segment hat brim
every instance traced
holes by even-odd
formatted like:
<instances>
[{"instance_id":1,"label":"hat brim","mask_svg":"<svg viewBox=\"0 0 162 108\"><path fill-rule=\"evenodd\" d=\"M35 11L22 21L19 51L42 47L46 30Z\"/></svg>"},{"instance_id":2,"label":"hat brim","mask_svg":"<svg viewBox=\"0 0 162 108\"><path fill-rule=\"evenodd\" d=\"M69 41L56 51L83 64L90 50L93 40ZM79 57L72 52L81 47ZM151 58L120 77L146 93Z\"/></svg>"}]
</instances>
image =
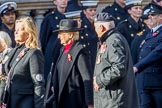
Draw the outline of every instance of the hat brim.
<instances>
[{"instance_id":1,"label":"hat brim","mask_svg":"<svg viewBox=\"0 0 162 108\"><path fill-rule=\"evenodd\" d=\"M74 29L65 29L67 30L63 29L58 29L53 31L53 33L58 32L74 32L83 30L83 28L76 28Z\"/></svg>"}]
</instances>

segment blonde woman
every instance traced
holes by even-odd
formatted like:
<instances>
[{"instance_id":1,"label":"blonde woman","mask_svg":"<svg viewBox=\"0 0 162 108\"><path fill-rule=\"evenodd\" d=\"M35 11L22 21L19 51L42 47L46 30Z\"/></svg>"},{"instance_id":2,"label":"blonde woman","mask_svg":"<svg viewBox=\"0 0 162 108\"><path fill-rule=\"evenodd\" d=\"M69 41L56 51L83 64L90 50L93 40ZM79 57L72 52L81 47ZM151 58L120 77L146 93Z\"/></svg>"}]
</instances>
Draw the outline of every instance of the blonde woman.
<instances>
[{"instance_id":1,"label":"blonde woman","mask_svg":"<svg viewBox=\"0 0 162 108\"><path fill-rule=\"evenodd\" d=\"M17 47L12 50L10 54L9 58L5 65L5 71L8 72L7 87L6 87L9 94L9 96L7 100L7 108L43 108L44 90L44 78L43 74L44 66L44 58L41 51L38 47L38 33L37 28L34 21L33 21L31 17L25 16L16 20L15 27L15 40L17 44Z\"/></svg>"},{"instance_id":2,"label":"blonde woman","mask_svg":"<svg viewBox=\"0 0 162 108\"><path fill-rule=\"evenodd\" d=\"M8 55L11 50L11 42L12 44L11 39L9 35L9 34L3 31L0 31L0 105L2 102L2 97L4 90L6 78L6 73L4 71L4 65L8 58Z\"/></svg>"}]
</instances>

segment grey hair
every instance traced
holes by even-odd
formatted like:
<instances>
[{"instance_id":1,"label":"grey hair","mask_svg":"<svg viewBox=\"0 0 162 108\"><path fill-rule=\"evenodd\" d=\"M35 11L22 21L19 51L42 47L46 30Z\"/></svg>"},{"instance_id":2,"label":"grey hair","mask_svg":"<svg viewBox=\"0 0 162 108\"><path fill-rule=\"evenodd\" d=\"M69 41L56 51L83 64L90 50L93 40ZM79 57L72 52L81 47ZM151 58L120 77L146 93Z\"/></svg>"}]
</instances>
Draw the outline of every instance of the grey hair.
<instances>
[{"instance_id":1,"label":"grey hair","mask_svg":"<svg viewBox=\"0 0 162 108\"><path fill-rule=\"evenodd\" d=\"M6 45L6 47L11 47L12 42L10 37L8 33L4 31L0 31L0 40L2 40Z\"/></svg>"}]
</instances>

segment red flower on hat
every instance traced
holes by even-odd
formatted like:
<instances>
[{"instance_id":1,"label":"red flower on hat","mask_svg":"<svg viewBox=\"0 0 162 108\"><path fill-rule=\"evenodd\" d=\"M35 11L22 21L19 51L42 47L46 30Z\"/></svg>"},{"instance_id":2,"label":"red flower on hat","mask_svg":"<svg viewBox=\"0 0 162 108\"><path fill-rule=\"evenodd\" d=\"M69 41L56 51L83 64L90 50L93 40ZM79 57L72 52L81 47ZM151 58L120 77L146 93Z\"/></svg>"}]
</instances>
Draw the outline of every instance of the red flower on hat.
<instances>
[{"instance_id":1,"label":"red flower on hat","mask_svg":"<svg viewBox=\"0 0 162 108\"><path fill-rule=\"evenodd\" d=\"M67 56L67 60L70 61L72 61L72 57L69 53Z\"/></svg>"}]
</instances>

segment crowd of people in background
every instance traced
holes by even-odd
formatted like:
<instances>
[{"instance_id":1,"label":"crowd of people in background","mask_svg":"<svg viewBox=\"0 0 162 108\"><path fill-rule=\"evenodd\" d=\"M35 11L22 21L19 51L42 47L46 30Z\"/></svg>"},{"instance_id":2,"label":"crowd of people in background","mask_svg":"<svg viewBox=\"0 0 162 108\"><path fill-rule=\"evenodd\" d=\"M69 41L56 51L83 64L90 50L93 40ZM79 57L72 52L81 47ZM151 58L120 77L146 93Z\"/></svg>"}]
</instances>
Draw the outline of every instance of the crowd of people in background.
<instances>
[{"instance_id":1,"label":"crowd of people in background","mask_svg":"<svg viewBox=\"0 0 162 108\"><path fill-rule=\"evenodd\" d=\"M107 6L100 12L96 11L100 0L53 0L53 4L57 7L46 14L41 24L40 33L33 17L29 15L19 16L17 10L17 4L14 2L0 2L0 74L0 108L162 108L162 0L154 0L143 6L142 0L114 0L113 4Z\"/></svg>"}]
</instances>

